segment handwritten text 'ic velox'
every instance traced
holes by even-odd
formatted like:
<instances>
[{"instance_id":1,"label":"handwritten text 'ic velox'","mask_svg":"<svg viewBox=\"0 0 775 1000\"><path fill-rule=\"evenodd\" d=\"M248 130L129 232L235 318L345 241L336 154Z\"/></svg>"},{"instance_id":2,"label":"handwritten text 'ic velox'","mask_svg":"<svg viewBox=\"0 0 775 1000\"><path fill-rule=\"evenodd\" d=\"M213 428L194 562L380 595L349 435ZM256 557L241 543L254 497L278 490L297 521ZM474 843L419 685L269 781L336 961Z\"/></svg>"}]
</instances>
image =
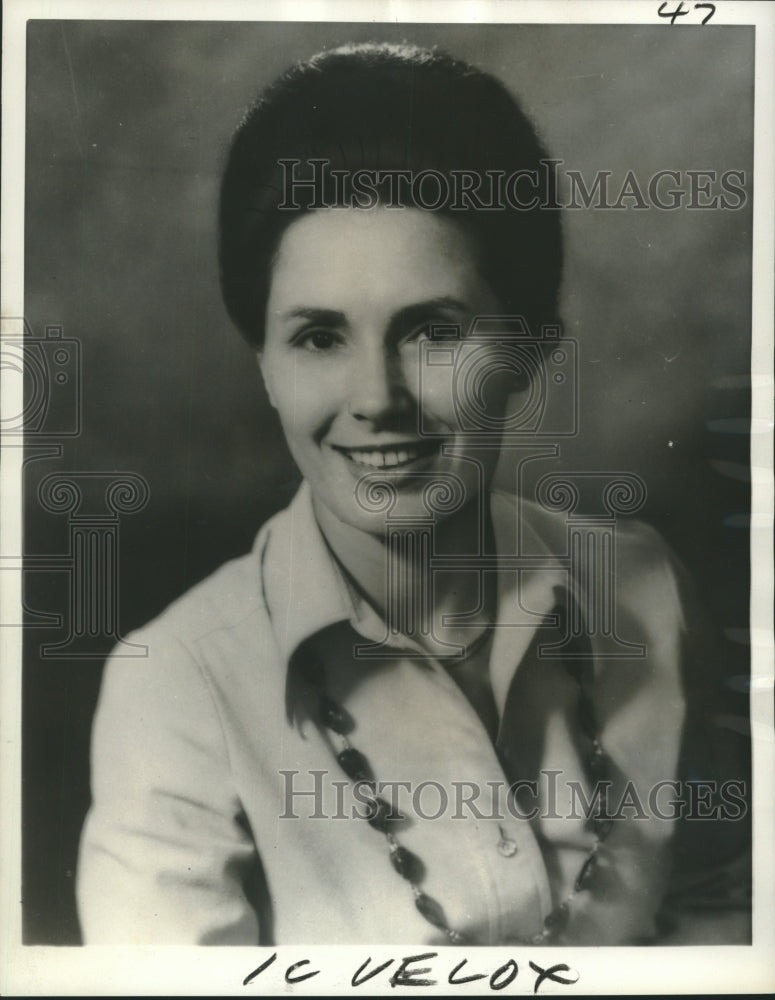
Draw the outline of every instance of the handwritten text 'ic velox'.
<instances>
[{"instance_id":1,"label":"handwritten text 'ic velox'","mask_svg":"<svg viewBox=\"0 0 775 1000\"><path fill-rule=\"evenodd\" d=\"M453 987L486 980L479 988L487 986L494 991L503 990L520 977L529 981L535 995L543 983L550 983L571 986L579 981L579 973L565 964L541 965L529 960L527 969L521 971L516 959L510 958L494 970L481 971L469 965L467 958L462 958L450 970L444 982ZM439 974L439 969L432 966L439 953L432 951L374 963L369 956L355 968L349 984L355 989L380 977L392 987L426 987L438 985L439 980L429 977ZM275 978L279 977L289 986L300 984L321 974L323 970L316 968L309 959L300 959L283 968L282 962L272 970ZM278 961L276 951L242 980L245 987L263 976Z\"/></svg>"}]
</instances>

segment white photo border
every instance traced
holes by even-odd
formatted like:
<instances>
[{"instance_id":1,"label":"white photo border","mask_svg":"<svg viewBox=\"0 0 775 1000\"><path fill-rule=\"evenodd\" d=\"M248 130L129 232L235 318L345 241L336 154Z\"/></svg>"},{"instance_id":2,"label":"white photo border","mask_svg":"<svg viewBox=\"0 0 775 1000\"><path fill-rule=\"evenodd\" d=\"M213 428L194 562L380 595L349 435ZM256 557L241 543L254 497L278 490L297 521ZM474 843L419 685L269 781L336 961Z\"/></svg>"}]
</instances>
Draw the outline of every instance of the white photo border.
<instances>
[{"instance_id":1,"label":"white photo border","mask_svg":"<svg viewBox=\"0 0 775 1000\"><path fill-rule=\"evenodd\" d=\"M423 988L424 995L448 995L447 974L461 960L468 957L470 971L491 973L512 957L526 970L530 959L544 966L561 962L580 973L577 985L543 984L541 994L746 993L773 990L772 956L775 952L775 808L772 792L775 763L773 715L773 434L773 301L775 193L775 8L767 3L717 1L713 26L747 24L756 26L752 398L751 466L752 470L751 710L754 798L754 858L753 945L744 947L554 948L448 948L422 965L431 965L437 985ZM0 863L0 992L6 995L351 995L351 975L369 957L376 964L429 950L392 947L162 948L55 947L22 945L21 912L21 635L18 629L0 628L0 727L3 818ZM6 0L3 21L2 246L2 317L23 316L24 257L25 45L27 19L386 21L398 22L656 24L658 2L619 0L575 4L558 0L402 0L338 0L324 3L280 2L268 3L166 0L115 0L111 2ZM5 446L0 471L0 542L3 556L11 555L22 532L21 448ZM21 573L0 573L2 612L13 618L21 613ZM2 413L20 413L21 384L3 370ZM294 987L286 986L281 971L306 958L320 975ZM272 976L243 987L243 978L276 951L278 956ZM394 994L386 976L378 976L365 987L373 995ZM507 992L533 994L534 974L520 976ZM482 995L481 982L453 988L461 995Z\"/></svg>"}]
</instances>

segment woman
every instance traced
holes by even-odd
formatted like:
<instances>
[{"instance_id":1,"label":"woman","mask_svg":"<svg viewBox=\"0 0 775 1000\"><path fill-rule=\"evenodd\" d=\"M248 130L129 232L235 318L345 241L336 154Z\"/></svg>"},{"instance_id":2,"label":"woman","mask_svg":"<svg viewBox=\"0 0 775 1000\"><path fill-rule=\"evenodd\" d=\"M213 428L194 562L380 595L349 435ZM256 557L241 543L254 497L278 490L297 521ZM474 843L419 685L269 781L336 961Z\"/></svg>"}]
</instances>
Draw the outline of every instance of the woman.
<instances>
[{"instance_id":1,"label":"woman","mask_svg":"<svg viewBox=\"0 0 775 1000\"><path fill-rule=\"evenodd\" d=\"M513 99L495 79L443 55L412 48L373 45L341 48L296 67L271 87L248 115L234 138L222 185L220 254L224 300L237 326L255 348L264 383L304 482L292 504L261 529L251 555L226 565L136 635L150 652L142 666L113 657L106 671L93 737L93 804L82 839L78 891L86 942L209 944L411 942L629 944L662 940L745 941L748 927L723 893L724 863L736 853L716 831L739 830L743 806L713 761L704 719L711 706L692 674L688 640L696 637L674 561L656 534L640 524L616 525L614 628L596 628L590 558L569 557L567 517L491 486L501 444L517 469L548 400L543 353L561 367L554 326L561 267L560 227L551 170L533 129ZM684 775L716 784L701 830L704 854L686 838L693 805L684 801ZM682 899L713 906L711 917L682 919ZM591 553L599 536L590 528L584 552Z\"/></svg>"}]
</instances>

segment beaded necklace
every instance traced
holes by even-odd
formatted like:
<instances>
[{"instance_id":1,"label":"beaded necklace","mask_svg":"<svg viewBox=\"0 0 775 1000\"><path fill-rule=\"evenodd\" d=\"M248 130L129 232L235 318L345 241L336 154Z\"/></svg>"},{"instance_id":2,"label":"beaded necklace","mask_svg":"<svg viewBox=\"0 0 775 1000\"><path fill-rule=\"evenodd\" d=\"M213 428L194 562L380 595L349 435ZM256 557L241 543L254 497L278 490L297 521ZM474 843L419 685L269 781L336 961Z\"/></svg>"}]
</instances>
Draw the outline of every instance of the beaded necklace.
<instances>
[{"instance_id":1,"label":"beaded necklace","mask_svg":"<svg viewBox=\"0 0 775 1000\"><path fill-rule=\"evenodd\" d=\"M421 889L425 866L420 858L401 844L391 827L404 818L376 793L376 780L367 758L351 744L348 735L356 727L352 715L326 693L322 664L316 662L315 670L307 660L304 672L306 680L316 694L318 723L334 733L341 741L341 748L335 757L347 778L371 790L364 818L372 828L386 838L391 864L398 875L407 881L417 910L427 922L444 933L452 944L469 943L464 934L450 926L440 903ZM599 740L599 728L585 676L591 655L588 637L583 635L584 647L562 663L578 689L578 722L587 745L586 763L592 780L601 784L602 794L599 799L603 814L595 816L591 822L594 839L570 892L544 919L542 931L528 938L513 942L525 944L549 944L567 927L571 915L570 906L576 897L592 889L601 846L611 832L613 821L606 817L605 777L608 771L607 755ZM492 631L492 622L457 661L469 659L484 646ZM500 839L496 846L501 854L510 858L517 850L517 846L499 827ZM562 618L565 609L558 605L551 614Z\"/></svg>"}]
</instances>

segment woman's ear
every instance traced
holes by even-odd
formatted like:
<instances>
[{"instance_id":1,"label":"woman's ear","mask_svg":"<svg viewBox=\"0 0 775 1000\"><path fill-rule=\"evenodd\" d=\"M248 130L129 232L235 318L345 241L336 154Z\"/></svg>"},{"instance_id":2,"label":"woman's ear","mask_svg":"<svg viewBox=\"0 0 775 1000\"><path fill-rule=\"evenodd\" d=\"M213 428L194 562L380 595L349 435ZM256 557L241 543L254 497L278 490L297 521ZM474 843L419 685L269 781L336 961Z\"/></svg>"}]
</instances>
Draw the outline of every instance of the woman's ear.
<instances>
[{"instance_id":1,"label":"woman's ear","mask_svg":"<svg viewBox=\"0 0 775 1000\"><path fill-rule=\"evenodd\" d=\"M271 386L267 378L264 366L264 358L262 349L256 349L256 360L267 395L271 405L275 410L277 407L272 392Z\"/></svg>"}]
</instances>

